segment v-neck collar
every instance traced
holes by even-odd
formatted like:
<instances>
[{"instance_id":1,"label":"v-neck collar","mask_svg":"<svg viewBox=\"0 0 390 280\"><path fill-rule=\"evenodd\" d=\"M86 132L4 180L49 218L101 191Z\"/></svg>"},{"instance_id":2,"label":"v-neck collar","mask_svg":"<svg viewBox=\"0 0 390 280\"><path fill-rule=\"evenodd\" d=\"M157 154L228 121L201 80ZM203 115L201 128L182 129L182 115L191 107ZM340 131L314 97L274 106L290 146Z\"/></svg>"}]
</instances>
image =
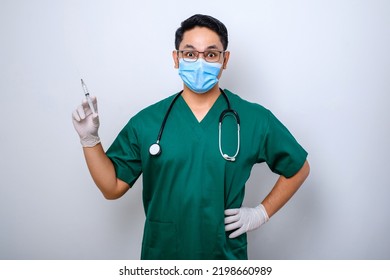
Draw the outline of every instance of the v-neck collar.
<instances>
[{"instance_id":1,"label":"v-neck collar","mask_svg":"<svg viewBox=\"0 0 390 280\"><path fill-rule=\"evenodd\" d=\"M204 117L201 121L198 121L198 120L182 96L179 97L177 101L179 106L183 108L183 112L184 116L183 117L187 119L186 120L192 126L199 126L205 128L211 124L214 121L219 118L219 116L224 109L227 108L227 104L222 94L220 94L212 106Z\"/></svg>"}]
</instances>

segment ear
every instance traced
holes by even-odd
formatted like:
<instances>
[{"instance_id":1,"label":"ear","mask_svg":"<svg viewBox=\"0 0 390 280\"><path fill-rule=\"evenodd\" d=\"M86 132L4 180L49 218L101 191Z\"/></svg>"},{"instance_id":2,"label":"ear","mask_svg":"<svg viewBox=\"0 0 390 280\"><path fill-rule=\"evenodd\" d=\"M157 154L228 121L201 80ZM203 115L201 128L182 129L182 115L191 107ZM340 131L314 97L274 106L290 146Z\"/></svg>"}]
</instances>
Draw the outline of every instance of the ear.
<instances>
[{"instance_id":1,"label":"ear","mask_svg":"<svg viewBox=\"0 0 390 280\"><path fill-rule=\"evenodd\" d=\"M230 57L230 52L228 51L227 50L224 54L223 69L226 69L227 67L228 62Z\"/></svg>"},{"instance_id":2,"label":"ear","mask_svg":"<svg viewBox=\"0 0 390 280\"><path fill-rule=\"evenodd\" d=\"M174 62L174 68L178 69L179 67L179 61L178 54L176 50L175 49L172 53L172 55Z\"/></svg>"}]
</instances>

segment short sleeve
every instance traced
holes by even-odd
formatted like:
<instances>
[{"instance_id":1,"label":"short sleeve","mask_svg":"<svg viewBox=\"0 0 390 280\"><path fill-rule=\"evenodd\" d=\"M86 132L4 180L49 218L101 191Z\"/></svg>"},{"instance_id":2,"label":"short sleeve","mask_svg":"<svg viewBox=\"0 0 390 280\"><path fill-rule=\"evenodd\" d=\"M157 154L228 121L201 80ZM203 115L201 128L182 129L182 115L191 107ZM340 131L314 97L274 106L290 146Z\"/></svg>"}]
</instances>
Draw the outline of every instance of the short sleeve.
<instances>
[{"instance_id":1,"label":"short sleeve","mask_svg":"<svg viewBox=\"0 0 390 280\"><path fill-rule=\"evenodd\" d=\"M142 167L140 155L140 150L137 137L136 131L132 120L130 120L127 125L123 128L105 154L109 157L113 164L115 169L117 178L118 178L126 182L131 186L132 186L142 173Z\"/></svg>"},{"instance_id":2,"label":"short sleeve","mask_svg":"<svg viewBox=\"0 0 390 280\"><path fill-rule=\"evenodd\" d=\"M269 167L273 172L288 178L296 174L302 167L307 157L307 153L283 124L268 110L268 124L266 132L264 136L263 142L258 160L262 162L265 161Z\"/></svg>"}]
</instances>

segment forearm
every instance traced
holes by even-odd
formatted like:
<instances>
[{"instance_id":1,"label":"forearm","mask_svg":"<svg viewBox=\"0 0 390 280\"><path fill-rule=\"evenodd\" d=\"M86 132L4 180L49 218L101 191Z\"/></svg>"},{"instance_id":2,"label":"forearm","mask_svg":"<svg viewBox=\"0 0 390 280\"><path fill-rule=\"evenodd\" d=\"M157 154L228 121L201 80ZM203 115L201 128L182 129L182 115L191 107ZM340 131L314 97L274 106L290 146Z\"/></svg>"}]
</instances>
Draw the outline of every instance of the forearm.
<instances>
[{"instance_id":1,"label":"forearm","mask_svg":"<svg viewBox=\"0 0 390 280\"><path fill-rule=\"evenodd\" d=\"M104 151L102 146L100 143L93 147L84 147L83 149L86 162L91 175L95 183L102 193L106 199L114 199L118 198L124 194L128 189L129 185L122 181L116 178L116 174L115 169L111 161L107 156Z\"/></svg>"},{"instance_id":2,"label":"forearm","mask_svg":"<svg viewBox=\"0 0 390 280\"><path fill-rule=\"evenodd\" d=\"M299 188L308 176L310 169L308 162L306 160L303 166L293 177L289 178L282 176L280 176L275 185L271 191L258 207L252 208L243 207L236 209L226 209L224 213L225 214L225 218L224 222L226 231L233 231L229 236L229 238L234 238L244 233L258 228L263 224L267 222L271 216L275 214L279 209L283 207Z\"/></svg>"},{"instance_id":3,"label":"forearm","mask_svg":"<svg viewBox=\"0 0 390 280\"><path fill-rule=\"evenodd\" d=\"M280 176L272 190L262 202L262 203L266 210L269 217L273 216L277 212L284 206L301 186L308 176L310 171L310 167L307 161L306 161L303 166L293 177L287 178L283 176Z\"/></svg>"}]
</instances>

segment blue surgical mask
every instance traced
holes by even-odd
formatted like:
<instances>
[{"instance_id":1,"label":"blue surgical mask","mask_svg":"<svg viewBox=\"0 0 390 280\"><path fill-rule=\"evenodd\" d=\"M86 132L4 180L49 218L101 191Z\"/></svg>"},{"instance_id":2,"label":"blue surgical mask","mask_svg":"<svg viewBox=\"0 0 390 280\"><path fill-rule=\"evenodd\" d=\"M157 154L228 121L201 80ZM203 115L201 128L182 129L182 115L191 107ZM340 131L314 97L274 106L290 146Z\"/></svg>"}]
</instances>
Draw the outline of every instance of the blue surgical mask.
<instances>
[{"instance_id":1,"label":"blue surgical mask","mask_svg":"<svg viewBox=\"0 0 390 280\"><path fill-rule=\"evenodd\" d=\"M202 94L208 91L214 87L218 81L218 75L223 64L218 63L214 63L206 62L204 59L200 58L195 62L187 62L182 59L179 60L179 74L185 84L193 91L199 94Z\"/></svg>"}]
</instances>

